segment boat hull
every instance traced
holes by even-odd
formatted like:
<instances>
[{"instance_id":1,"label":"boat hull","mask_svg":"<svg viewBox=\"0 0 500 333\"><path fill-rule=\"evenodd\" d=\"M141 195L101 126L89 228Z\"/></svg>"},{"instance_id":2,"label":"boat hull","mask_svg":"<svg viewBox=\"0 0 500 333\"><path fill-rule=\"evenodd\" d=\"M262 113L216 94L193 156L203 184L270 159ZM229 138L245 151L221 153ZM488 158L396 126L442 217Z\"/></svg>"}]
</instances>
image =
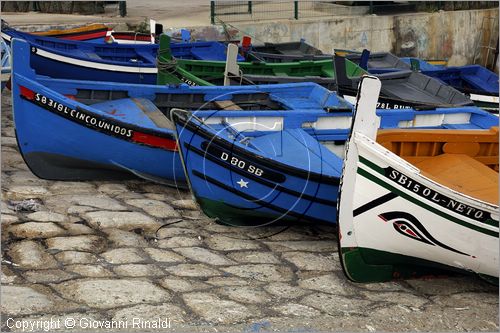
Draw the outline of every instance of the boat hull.
<instances>
[{"instance_id":1,"label":"boat hull","mask_svg":"<svg viewBox=\"0 0 500 333\"><path fill-rule=\"evenodd\" d=\"M408 169L387 162L387 155L369 148L367 140L365 144L358 144L359 162L357 169L353 202L353 221L351 226L341 226L341 255L344 268L349 278L358 282L386 281L396 278L415 277L435 272L435 268L459 271L468 271L491 277L498 277L498 216L492 206L473 201L451 192ZM355 237L355 247L348 238Z\"/></svg>"},{"instance_id":2,"label":"boat hull","mask_svg":"<svg viewBox=\"0 0 500 333\"><path fill-rule=\"evenodd\" d=\"M13 88L13 108L17 139L20 151L28 166L34 174L41 178L57 180L94 180L131 178L137 176L170 185L185 186L185 179L179 157L175 150L175 140L172 131L157 132L139 127L102 114L96 114L75 106L72 100L50 95L40 85L14 75ZM150 143L153 138L160 143L153 147ZM145 136L150 141L144 141Z\"/></svg>"},{"instance_id":3,"label":"boat hull","mask_svg":"<svg viewBox=\"0 0 500 333\"><path fill-rule=\"evenodd\" d=\"M191 190L201 208L208 216L216 218L225 224L234 225L265 225L273 223L294 222L318 222L335 223L335 210L338 179L325 176L323 178L308 174L307 170L295 170L237 147L234 142L229 141L213 132L202 128L174 115L178 136L178 142Z\"/></svg>"}]
</instances>

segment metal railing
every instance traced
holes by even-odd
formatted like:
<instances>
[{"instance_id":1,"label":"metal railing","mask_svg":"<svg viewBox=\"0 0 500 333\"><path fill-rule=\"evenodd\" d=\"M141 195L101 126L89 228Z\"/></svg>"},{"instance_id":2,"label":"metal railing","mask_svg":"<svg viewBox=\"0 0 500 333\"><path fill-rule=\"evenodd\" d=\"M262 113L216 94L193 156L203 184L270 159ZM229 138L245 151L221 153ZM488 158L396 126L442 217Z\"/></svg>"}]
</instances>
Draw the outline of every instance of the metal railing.
<instances>
[{"instance_id":1,"label":"metal railing","mask_svg":"<svg viewBox=\"0 0 500 333\"><path fill-rule=\"evenodd\" d=\"M447 11L498 7L498 1L412 1L387 4L387 2L379 3L375 1L366 1L360 5L358 1L355 6L352 1L300 1L279 0L275 1L211 1L211 22L214 24L220 21L225 22L233 22L256 21L292 19L296 20L319 17L345 16L351 16L373 14L382 15L413 12L432 12L440 10Z\"/></svg>"}]
</instances>

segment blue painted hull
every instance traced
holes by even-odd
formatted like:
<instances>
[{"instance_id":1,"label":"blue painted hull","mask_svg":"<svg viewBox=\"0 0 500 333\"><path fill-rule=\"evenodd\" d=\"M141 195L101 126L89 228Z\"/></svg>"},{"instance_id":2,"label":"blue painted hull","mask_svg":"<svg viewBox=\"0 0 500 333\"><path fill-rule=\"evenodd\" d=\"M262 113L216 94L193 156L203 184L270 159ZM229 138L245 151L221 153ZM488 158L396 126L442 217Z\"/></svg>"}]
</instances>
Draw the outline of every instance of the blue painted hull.
<instances>
[{"instance_id":1,"label":"blue painted hull","mask_svg":"<svg viewBox=\"0 0 500 333\"><path fill-rule=\"evenodd\" d=\"M155 44L103 44L87 42L66 40L23 33L7 27L2 33L4 40L9 44L11 38L19 38L29 41L33 55L31 62L31 66L38 74L52 77L78 80L107 81L126 83L156 84L156 57L159 46ZM226 46L217 42L194 42L192 43L172 43L171 48L173 56L180 59L213 60L226 60ZM245 60L240 55L239 60Z\"/></svg>"},{"instance_id":2,"label":"blue painted hull","mask_svg":"<svg viewBox=\"0 0 500 333\"><path fill-rule=\"evenodd\" d=\"M219 218L226 224L235 225L247 223L264 225L281 221L294 222L305 221L335 223L336 217L336 204L340 171L335 175L319 174L306 168L293 168L270 158L254 155L234 141L227 140L208 128L192 127L178 120L176 122L180 149L182 149L183 160L193 193L200 205L209 216ZM260 176L253 172L254 168L265 171ZM239 166L231 163L233 159L239 160ZM241 168L243 161L248 167ZM223 159L228 154L228 160Z\"/></svg>"}]
</instances>

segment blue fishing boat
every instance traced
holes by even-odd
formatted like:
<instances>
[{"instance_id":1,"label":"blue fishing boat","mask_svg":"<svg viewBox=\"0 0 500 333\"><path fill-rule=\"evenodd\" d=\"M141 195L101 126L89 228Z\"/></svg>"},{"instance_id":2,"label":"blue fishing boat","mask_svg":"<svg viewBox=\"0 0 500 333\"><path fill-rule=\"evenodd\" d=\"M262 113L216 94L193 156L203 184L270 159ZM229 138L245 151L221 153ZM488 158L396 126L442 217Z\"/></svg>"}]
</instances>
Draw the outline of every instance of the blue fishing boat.
<instances>
[{"instance_id":1,"label":"blue fishing boat","mask_svg":"<svg viewBox=\"0 0 500 333\"><path fill-rule=\"evenodd\" d=\"M400 71L402 72L411 70L418 71L426 76L434 78L459 91L468 95L475 105L487 110L498 112L499 97L499 79L498 75L479 65L473 65L450 67L436 66L417 58L399 58L391 53L385 52L371 53L364 49L361 54L350 54L346 57L352 61L359 64L359 66L373 74L381 74Z\"/></svg>"},{"instance_id":2,"label":"blue fishing boat","mask_svg":"<svg viewBox=\"0 0 500 333\"><path fill-rule=\"evenodd\" d=\"M31 65L38 74L58 78L63 78L79 80L106 81L129 83L156 84L156 58L159 46L155 44L104 44L67 40L49 37L32 35L7 27L0 32L2 37L9 45L11 38L18 38L30 41L32 54ZM172 43L171 51L175 59L226 60L226 46L217 42L194 42L192 43ZM239 60L243 60L243 56L239 56Z\"/></svg>"},{"instance_id":3,"label":"blue fishing boat","mask_svg":"<svg viewBox=\"0 0 500 333\"><path fill-rule=\"evenodd\" d=\"M235 121L232 116L235 112L250 119L258 115L265 115L272 110L281 110L276 113L286 113L295 108L327 110L336 113L339 105L335 94L314 83L235 87L191 87L184 85L177 87L68 80L37 76L30 66L30 59L34 56L27 41L13 39L13 107L15 127L20 151L25 161L34 174L42 178L62 180L115 179L129 178L133 175L168 184L181 184L186 180L176 147L173 124L165 115L173 107L185 108L202 113L204 117L219 112L230 124ZM271 125L279 119L267 118ZM351 108L346 104L343 108Z\"/></svg>"},{"instance_id":4,"label":"blue fishing boat","mask_svg":"<svg viewBox=\"0 0 500 333\"><path fill-rule=\"evenodd\" d=\"M339 110L333 113L322 110L295 110L284 112L269 112L256 114L253 119L224 116L218 113L208 116L177 109L170 112L176 127L178 146L191 190L202 210L210 217L216 218L228 225L270 224L278 221L285 222L300 221L336 223L337 194L343 162L344 147L351 125L351 110ZM407 110L376 110L380 120L379 128L423 128L466 129L488 128L498 125L498 118L475 107L447 108L423 111Z\"/></svg>"},{"instance_id":5,"label":"blue fishing boat","mask_svg":"<svg viewBox=\"0 0 500 333\"><path fill-rule=\"evenodd\" d=\"M10 49L8 45L2 40L0 40L1 62L1 92L4 89L10 77L11 68L10 57Z\"/></svg>"}]
</instances>

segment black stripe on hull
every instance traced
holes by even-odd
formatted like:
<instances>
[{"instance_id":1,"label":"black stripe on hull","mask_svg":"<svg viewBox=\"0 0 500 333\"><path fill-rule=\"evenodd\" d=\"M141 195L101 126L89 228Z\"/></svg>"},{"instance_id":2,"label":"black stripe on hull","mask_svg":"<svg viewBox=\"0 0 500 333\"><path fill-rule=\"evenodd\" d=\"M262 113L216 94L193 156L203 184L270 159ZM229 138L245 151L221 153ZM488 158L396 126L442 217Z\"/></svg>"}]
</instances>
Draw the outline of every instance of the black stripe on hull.
<instances>
[{"instance_id":1,"label":"black stripe on hull","mask_svg":"<svg viewBox=\"0 0 500 333\"><path fill-rule=\"evenodd\" d=\"M336 208L337 202L320 198L315 197L295 191L281 185L270 182L263 179L250 173L244 171L229 164L225 163L211 155L187 143L183 144L186 148L186 149L206 158L212 162L240 175L257 182L263 185L277 190L281 192L289 194L295 196L299 199L303 199L326 205Z\"/></svg>"},{"instance_id":2,"label":"black stripe on hull","mask_svg":"<svg viewBox=\"0 0 500 333\"><path fill-rule=\"evenodd\" d=\"M367 203L357 208L353 211L353 217L354 217L372 209L385 203L397 197L398 196L396 193L390 192L386 194Z\"/></svg>"},{"instance_id":3,"label":"black stripe on hull","mask_svg":"<svg viewBox=\"0 0 500 333\"><path fill-rule=\"evenodd\" d=\"M289 174L304 179L332 185L339 185L340 181L339 177L329 176L313 172L309 172L299 168L293 167L283 163L275 161L248 151L228 142L227 140L223 138L211 133L187 119L182 119L183 117L177 113L173 113L173 120L179 126L185 128L199 136L226 149L230 150L233 154L237 154L254 161L262 166L267 167L283 174Z\"/></svg>"},{"instance_id":4,"label":"black stripe on hull","mask_svg":"<svg viewBox=\"0 0 500 333\"><path fill-rule=\"evenodd\" d=\"M332 221L315 218L291 211L269 203L265 201L258 199L246 193L239 191L233 187L231 187L215 179L201 173L193 169L193 174L201 179L205 180L218 187L222 189L232 193L245 199L253 202L281 214L285 214L296 218L300 221L308 221L320 223L327 223L332 224ZM239 207L232 205L227 205L235 208L239 208Z\"/></svg>"}]
</instances>

